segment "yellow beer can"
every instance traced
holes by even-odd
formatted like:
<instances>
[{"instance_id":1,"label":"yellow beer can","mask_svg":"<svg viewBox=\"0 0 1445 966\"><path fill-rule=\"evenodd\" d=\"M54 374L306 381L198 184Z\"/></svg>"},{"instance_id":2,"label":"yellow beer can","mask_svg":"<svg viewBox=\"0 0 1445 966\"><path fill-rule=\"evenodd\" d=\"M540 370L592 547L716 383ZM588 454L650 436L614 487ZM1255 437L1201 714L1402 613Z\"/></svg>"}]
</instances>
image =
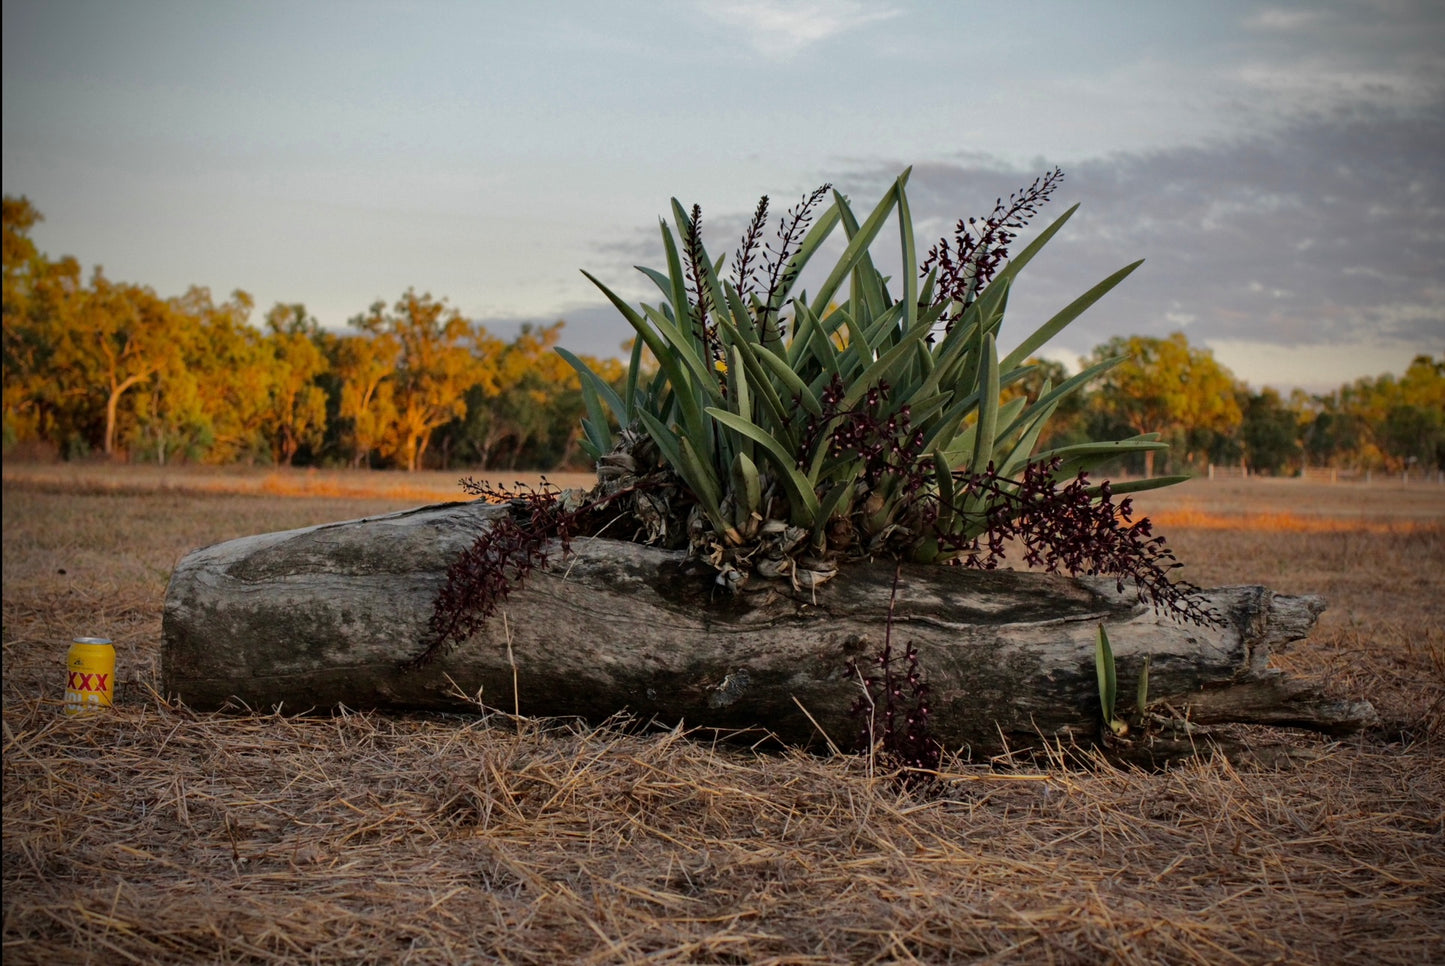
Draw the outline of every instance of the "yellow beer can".
<instances>
[{"instance_id":1,"label":"yellow beer can","mask_svg":"<svg viewBox=\"0 0 1445 966\"><path fill-rule=\"evenodd\" d=\"M109 638L78 637L73 640L67 655L67 684L65 698L65 714L77 714L112 706L114 691L115 651Z\"/></svg>"}]
</instances>

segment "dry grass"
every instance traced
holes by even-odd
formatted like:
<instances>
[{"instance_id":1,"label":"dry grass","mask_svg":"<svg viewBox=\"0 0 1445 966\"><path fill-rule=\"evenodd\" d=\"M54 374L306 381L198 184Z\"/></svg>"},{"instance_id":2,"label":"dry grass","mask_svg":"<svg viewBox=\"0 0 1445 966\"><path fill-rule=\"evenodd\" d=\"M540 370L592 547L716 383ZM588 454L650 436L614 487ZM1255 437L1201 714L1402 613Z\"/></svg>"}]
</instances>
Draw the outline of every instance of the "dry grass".
<instances>
[{"instance_id":1,"label":"dry grass","mask_svg":"<svg viewBox=\"0 0 1445 966\"><path fill-rule=\"evenodd\" d=\"M337 476L328 495L289 499L245 489L266 473L239 474L219 492L213 474L112 474L93 469L68 479L4 467L4 955L6 963L127 962L162 963L826 963L879 962L1117 963L1340 962L1420 964L1445 961L1445 722L1445 492L1398 494L1383 488L1314 497L1259 482L1191 484L1179 493L1141 495L1141 507L1160 516L1184 508L1207 521L1283 514L1361 524L1329 528L1175 526L1166 530L1199 584L1264 582L1283 592L1323 592L1333 603L1312 640L1285 656L1292 668L1376 701L1386 722L1378 731L1338 744L1306 735L1260 734L1300 750L1280 767L1214 758L1156 774L1046 762L956 763L933 792L903 793L852 759L769 754L713 743L700 734L477 717L199 715L154 695L162 594L170 567L189 548L242 534L384 512L416 501L372 486L402 486L395 476ZM59 714L65 642L81 632L116 638L121 672L117 709L88 719Z\"/></svg>"},{"instance_id":2,"label":"dry grass","mask_svg":"<svg viewBox=\"0 0 1445 966\"><path fill-rule=\"evenodd\" d=\"M319 469L191 466L165 467L150 465L127 466L121 473L103 463L6 464L3 480L40 488L115 493L183 492L188 493L237 494L386 501L398 506L413 506L420 502L438 502L465 498L459 486L460 477L473 476L509 486L515 481L536 486L544 475L532 472L429 471L414 473L395 471L363 472ZM591 474L554 473L544 477L563 487L590 487L595 480Z\"/></svg>"}]
</instances>

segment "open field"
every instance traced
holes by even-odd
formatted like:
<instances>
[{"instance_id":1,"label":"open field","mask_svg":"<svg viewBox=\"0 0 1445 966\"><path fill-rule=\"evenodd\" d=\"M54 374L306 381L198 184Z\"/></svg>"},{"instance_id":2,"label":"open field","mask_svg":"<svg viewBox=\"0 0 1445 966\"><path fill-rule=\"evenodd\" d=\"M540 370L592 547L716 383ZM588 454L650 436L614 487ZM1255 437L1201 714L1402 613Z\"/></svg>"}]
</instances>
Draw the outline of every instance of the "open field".
<instances>
[{"instance_id":1,"label":"open field","mask_svg":"<svg viewBox=\"0 0 1445 966\"><path fill-rule=\"evenodd\" d=\"M467 476L509 486L515 481L535 485L545 478L562 487L588 487L596 480L591 474L565 473L545 475L531 472L432 471L414 472L274 468L189 466L163 467L148 464L124 467L122 473L101 463L25 463L5 465L3 479L42 487L103 492L173 492L260 495L382 501L394 509L411 507L422 503L466 499L458 481Z\"/></svg>"},{"instance_id":2,"label":"open field","mask_svg":"<svg viewBox=\"0 0 1445 966\"><path fill-rule=\"evenodd\" d=\"M8 963L837 963L870 962L1125 963L1445 963L1445 487L1259 480L1199 482L1138 497L1199 584L1264 583L1284 593L1323 593L1331 603L1312 638L1281 657L1293 673L1323 676L1331 688L1376 702L1382 726L1346 741L1258 728L1259 743L1289 753L1200 761L1155 774L1051 761L952 762L934 790L903 793L853 759L755 752L691 734L461 716L198 714L156 695L162 593L172 565L188 549L245 534L363 516L457 497L457 475L5 465L4 470L4 959ZM65 647L72 636L101 634L117 641L118 707L92 719L60 715Z\"/></svg>"}]
</instances>

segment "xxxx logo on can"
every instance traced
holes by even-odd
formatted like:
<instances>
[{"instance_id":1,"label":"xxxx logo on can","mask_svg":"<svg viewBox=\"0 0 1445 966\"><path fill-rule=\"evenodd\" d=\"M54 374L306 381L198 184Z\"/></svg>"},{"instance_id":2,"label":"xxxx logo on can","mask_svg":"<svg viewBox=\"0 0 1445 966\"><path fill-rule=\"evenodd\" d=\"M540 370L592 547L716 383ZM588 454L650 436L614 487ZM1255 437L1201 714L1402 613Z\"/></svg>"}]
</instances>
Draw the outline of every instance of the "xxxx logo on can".
<instances>
[{"instance_id":1,"label":"xxxx logo on can","mask_svg":"<svg viewBox=\"0 0 1445 966\"><path fill-rule=\"evenodd\" d=\"M114 692L115 653L111 640L100 638L76 638L70 647L67 657L67 682L65 700L66 714L75 714L111 706Z\"/></svg>"}]
</instances>

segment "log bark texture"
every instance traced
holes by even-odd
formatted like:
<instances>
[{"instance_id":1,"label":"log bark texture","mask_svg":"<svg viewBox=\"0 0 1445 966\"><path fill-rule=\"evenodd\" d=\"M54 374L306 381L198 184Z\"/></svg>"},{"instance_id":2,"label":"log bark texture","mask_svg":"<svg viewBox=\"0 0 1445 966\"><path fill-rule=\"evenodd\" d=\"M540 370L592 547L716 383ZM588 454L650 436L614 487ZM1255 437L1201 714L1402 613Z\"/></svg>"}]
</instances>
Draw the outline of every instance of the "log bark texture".
<instances>
[{"instance_id":1,"label":"log bark texture","mask_svg":"<svg viewBox=\"0 0 1445 966\"><path fill-rule=\"evenodd\" d=\"M257 710L362 709L477 711L477 702L506 713L600 719L623 713L668 724L768 731L789 743L819 742L819 728L841 747L855 745L860 723L849 711L862 691L849 661L866 666L886 640L893 564L850 565L815 592L756 578L735 596L716 586L710 571L680 554L608 539L576 539L571 556L531 575L479 634L422 671L401 666L424 645L432 603L449 565L504 508L454 502L378 517L248 537L196 550L176 565L165 600L162 676L166 692L201 710L239 703ZM1094 656L1098 625L1105 625L1117 660L1121 712L1129 712L1145 655L1150 656L1149 697L1201 725L1225 722L1284 724L1343 734L1375 720L1369 703L1333 700L1269 667L1270 653L1306 636L1325 605L1319 597L1278 595L1261 586L1225 587L1204 592L1226 622L1222 627L1181 626L1117 590L1112 580L905 565L897 590L891 635L895 654L912 643L931 693L932 731L948 747L986 754L1054 739L1091 741L1099 735L1100 710Z\"/></svg>"}]
</instances>

